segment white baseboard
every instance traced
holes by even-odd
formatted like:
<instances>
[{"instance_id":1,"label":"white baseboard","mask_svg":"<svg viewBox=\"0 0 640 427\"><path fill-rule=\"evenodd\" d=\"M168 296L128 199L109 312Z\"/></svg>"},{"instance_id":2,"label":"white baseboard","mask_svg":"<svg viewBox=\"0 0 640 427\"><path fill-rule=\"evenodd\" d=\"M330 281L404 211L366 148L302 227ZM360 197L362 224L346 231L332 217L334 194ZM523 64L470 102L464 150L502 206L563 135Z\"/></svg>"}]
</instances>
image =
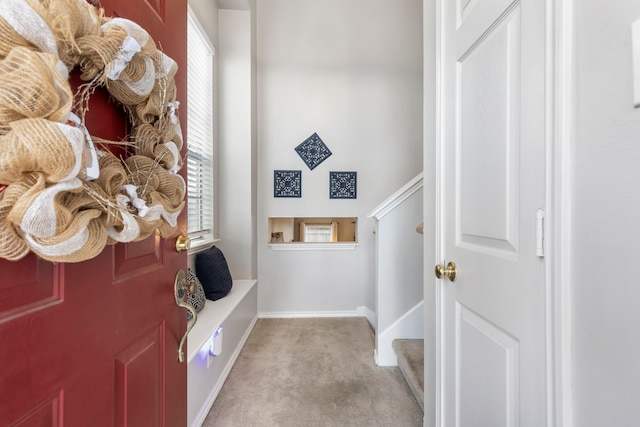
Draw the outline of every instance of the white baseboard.
<instances>
[{"instance_id":1,"label":"white baseboard","mask_svg":"<svg viewBox=\"0 0 640 427\"><path fill-rule=\"evenodd\" d=\"M377 317L375 312L367 307L365 306L358 306L356 311L362 316L367 318L373 330L376 331L376 321Z\"/></svg>"},{"instance_id":2,"label":"white baseboard","mask_svg":"<svg viewBox=\"0 0 640 427\"><path fill-rule=\"evenodd\" d=\"M363 317L363 315L357 311L324 311L322 312L264 312L258 313L258 318L313 318L336 317Z\"/></svg>"},{"instance_id":3,"label":"white baseboard","mask_svg":"<svg viewBox=\"0 0 640 427\"><path fill-rule=\"evenodd\" d=\"M375 332L376 320L376 314L372 310L365 306L358 306L355 311L333 311L311 312L294 312L290 311L284 312L262 312L258 313L258 318L317 318L340 317L365 317Z\"/></svg>"},{"instance_id":4,"label":"white baseboard","mask_svg":"<svg viewBox=\"0 0 640 427\"><path fill-rule=\"evenodd\" d=\"M421 301L404 314L391 325L381 332L376 337L376 364L379 366L397 366L397 357L392 345L394 339L424 339L424 301Z\"/></svg>"}]
</instances>

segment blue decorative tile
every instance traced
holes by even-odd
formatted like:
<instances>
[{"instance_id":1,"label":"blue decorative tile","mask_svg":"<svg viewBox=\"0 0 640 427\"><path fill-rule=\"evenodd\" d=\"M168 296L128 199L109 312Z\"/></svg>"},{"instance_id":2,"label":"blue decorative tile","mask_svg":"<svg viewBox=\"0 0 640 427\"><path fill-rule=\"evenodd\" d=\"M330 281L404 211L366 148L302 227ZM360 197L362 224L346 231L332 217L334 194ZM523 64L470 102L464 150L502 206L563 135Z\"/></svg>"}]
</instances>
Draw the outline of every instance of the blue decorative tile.
<instances>
[{"instance_id":1,"label":"blue decorative tile","mask_svg":"<svg viewBox=\"0 0 640 427\"><path fill-rule=\"evenodd\" d=\"M315 133L308 138L295 148L295 150L311 170L312 170L329 157L332 153L319 136Z\"/></svg>"},{"instance_id":2,"label":"blue decorative tile","mask_svg":"<svg viewBox=\"0 0 640 427\"><path fill-rule=\"evenodd\" d=\"M336 172L332 171L330 174L330 199L357 199L357 172Z\"/></svg>"},{"instance_id":3,"label":"blue decorative tile","mask_svg":"<svg viewBox=\"0 0 640 427\"><path fill-rule=\"evenodd\" d=\"M282 197L301 198L301 170L274 170L274 197Z\"/></svg>"}]
</instances>

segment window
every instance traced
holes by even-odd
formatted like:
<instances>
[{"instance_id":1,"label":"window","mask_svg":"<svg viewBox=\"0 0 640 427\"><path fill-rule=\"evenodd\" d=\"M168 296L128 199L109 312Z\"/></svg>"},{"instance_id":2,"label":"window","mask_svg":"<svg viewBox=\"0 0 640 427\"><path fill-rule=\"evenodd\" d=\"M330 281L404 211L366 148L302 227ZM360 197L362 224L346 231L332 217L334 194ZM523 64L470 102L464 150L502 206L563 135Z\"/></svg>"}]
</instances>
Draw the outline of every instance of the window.
<instances>
[{"instance_id":1,"label":"window","mask_svg":"<svg viewBox=\"0 0 640 427\"><path fill-rule=\"evenodd\" d=\"M270 217L268 222L269 242L273 244L282 243L344 243L349 242L353 243L357 242L357 217Z\"/></svg>"},{"instance_id":2,"label":"window","mask_svg":"<svg viewBox=\"0 0 640 427\"><path fill-rule=\"evenodd\" d=\"M298 251L305 250L354 250L357 245L357 217L268 217L268 246L273 250L281 251L286 250Z\"/></svg>"},{"instance_id":3,"label":"window","mask_svg":"<svg viewBox=\"0 0 640 427\"><path fill-rule=\"evenodd\" d=\"M327 224L307 224L302 222L300 226L300 234L302 237L301 241L306 242L337 242L337 224L334 222Z\"/></svg>"},{"instance_id":4,"label":"window","mask_svg":"<svg viewBox=\"0 0 640 427\"><path fill-rule=\"evenodd\" d=\"M213 170L214 137L213 92L213 60L214 50L190 12L188 18L187 45L188 52L187 77L188 105L187 116L187 132L188 138L187 151L188 199L188 234L194 248L212 243L214 239L214 193Z\"/></svg>"}]
</instances>

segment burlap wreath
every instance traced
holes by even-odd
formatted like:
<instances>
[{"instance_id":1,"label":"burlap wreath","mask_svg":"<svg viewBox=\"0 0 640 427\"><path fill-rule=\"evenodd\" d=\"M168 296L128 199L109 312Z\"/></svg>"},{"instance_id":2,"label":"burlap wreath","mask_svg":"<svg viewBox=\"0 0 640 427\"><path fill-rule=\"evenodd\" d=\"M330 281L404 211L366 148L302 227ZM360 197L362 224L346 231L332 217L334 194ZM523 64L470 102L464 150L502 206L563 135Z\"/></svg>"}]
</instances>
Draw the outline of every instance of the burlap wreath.
<instances>
[{"instance_id":1,"label":"burlap wreath","mask_svg":"<svg viewBox=\"0 0 640 427\"><path fill-rule=\"evenodd\" d=\"M127 19L105 17L103 11L82 0L2 0L0 11L0 258L19 260L31 251L47 260L59 262L79 262L95 257L110 243L141 241L158 231L163 238L175 233L178 216L183 209L186 186L180 174L182 135L176 112L178 107L174 78L178 64L156 48L155 42L141 26ZM133 129L131 140L123 142L131 147L132 154L125 159L119 159L104 147L111 142L102 140L94 152L99 168L99 176L90 176L92 161L91 138L83 124L88 98L97 87L105 87L111 96L126 110ZM69 71L78 66L84 83L74 95L68 81Z\"/></svg>"}]
</instances>

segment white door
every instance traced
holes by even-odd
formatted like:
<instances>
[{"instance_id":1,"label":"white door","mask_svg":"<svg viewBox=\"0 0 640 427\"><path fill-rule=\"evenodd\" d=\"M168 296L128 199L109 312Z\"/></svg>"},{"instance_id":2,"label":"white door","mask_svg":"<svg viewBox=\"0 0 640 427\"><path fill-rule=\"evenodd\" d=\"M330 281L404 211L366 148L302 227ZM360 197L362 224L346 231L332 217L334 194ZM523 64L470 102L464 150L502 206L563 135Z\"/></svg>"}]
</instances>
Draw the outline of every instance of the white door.
<instances>
[{"instance_id":1,"label":"white door","mask_svg":"<svg viewBox=\"0 0 640 427\"><path fill-rule=\"evenodd\" d=\"M545 78L545 0L440 0L439 34L441 87L439 109L441 171L439 185L439 258L443 266L452 260L457 266L457 279L440 279L440 365L442 425L462 427L542 426L546 425L546 360L544 259L536 255L536 210L544 208Z\"/></svg>"}]
</instances>

